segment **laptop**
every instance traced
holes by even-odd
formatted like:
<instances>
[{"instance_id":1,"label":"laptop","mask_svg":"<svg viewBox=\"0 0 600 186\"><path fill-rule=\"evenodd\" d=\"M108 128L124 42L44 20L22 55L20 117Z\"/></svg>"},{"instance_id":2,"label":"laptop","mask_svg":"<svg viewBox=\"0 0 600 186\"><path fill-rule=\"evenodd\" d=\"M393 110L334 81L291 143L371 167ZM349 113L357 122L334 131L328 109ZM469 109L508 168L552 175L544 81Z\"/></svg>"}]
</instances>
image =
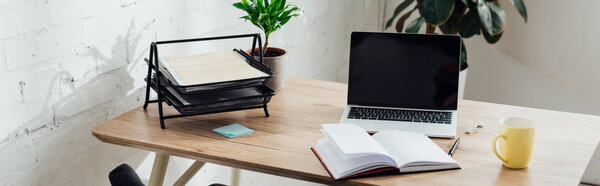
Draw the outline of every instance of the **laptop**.
<instances>
[{"instance_id":1,"label":"laptop","mask_svg":"<svg viewBox=\"0 0 600 186\"><path fill-rule=\"evenodd\" d=\"M371 133L384 130L401 130L421 133L430 137L451 138L456 137L457 123L458 80L462 38L457 35L436 35L416 34L353 32L351 38L348 91L347 105L339 123L358 125Z\"/></svg>"}]
</instances>

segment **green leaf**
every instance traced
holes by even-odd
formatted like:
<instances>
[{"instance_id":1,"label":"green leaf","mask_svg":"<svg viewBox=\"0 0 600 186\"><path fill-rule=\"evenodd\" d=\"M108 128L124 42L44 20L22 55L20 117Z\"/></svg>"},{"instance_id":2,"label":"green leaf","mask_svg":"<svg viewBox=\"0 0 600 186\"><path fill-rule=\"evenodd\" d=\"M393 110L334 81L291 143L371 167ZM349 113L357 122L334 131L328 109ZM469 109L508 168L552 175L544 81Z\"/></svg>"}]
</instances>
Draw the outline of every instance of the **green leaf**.
<instances>
[{"instance_id":1,"label":"green leaf","mask_svg":"<svg viewBox=\"0 0 600 186\"><path fill-rule=\"evenodd\" d=\"M405 22L416 9L416 5L415 8L414 8L400 17L397 22L396 25L396 31L398 32L402 32L403 30L404 24Z\"/></svg>"},{"instance_id":2,"label":"green leaf","mask_svg":"<svg viewBox=\"0 0 600 186\"><path fill-rule=\"evenodd\" d=\"M277 9L283 9L281 8L285 7L286 3L286 0L280 0L282 1L280 7Z\"/></svg>"},{"instance_id":3,"label":"green leaf","mask_svg":"<svg viewBox=\"0 0 600 186\"><path fill-rule=\"evenodd\" d=\"M254 4L257 5L258 12L261 13L266 13L267 11L265 7L263 5L263 0L254 0Z\"/></svg>"},{"instance_id":4,"label":"green leaf","mask_svg":"<svg viewBox=\"0 0 600 186\"><path fill-rule=\"evenodd\" d=\"M284 11L276 11L269 9L269 16L274 17L279 17L279 15Z\"/></svg>"},{"instance_id":5,"label":"green leaf","mask_svg":"<svg viewBox=\"0 0 600 186\"><path fill-rule=\"evenodd\" d=\"M234 3L233 6L237 8L245 11L246 10L244 6L241 2L236 2L238 3Z\"/></svg>"},{"instance_id":6,"label":"green leaf","mask_svg":"<svg viewBox=\"0 0 600 186\"><path fill-rule=\"evenodd\" d=\"M269 11L275 12L279 12L278 10L281 5L281 1L279 0L273 0L273 2L272 0L269 8Z\"/></svg>"},{"instance_id":7,"label":"green leaf","mask_svg":"<svg viewBox=\"0 0 600 186\"><path fill-rule=\"evenodd\" d=\"M239 18L249 21L254 25L262 30L263 30L262 26L261 26L253 19L252 19L247 15L248 16L243 16Z\"/></svg>"},{"instance_id":8,"label":"green leaf","mask_svg":"<svg viewBox=\"0 0 600 186\"><path fill-rule=\"evenodd\" d=\"M250 5L247 0L242 0L242 3L245 8L246 12L250 15L252 16L254 14L255 16L257 12Z\"/></svg>"},{"instance_id":9,"label":"green leaf","mask_svg":"<svg viewBox=\"0 0 600 186\"><path fill-rule=\"evenodd\" d=\"M249 21L254 25L259 28L264 32L265 36L265 46L268 40L269 35L279 29L289 21L292 17L296 17L300 15L297 11L303 12L303 10L299 8L294 5L286 5L286 0L241 0L241 2L234 3L233 6L244 11L249 14L239 18L244 20ZM266 46L263 48L267 48Z\"/></svg>"},{"instance_id":10,"label":"green leaf","mask_svg":"<svg viewBox=\"0 0 600 186\"><path fill-rule=\"evenodd\" d=\"M494 44L498 41L499 41L502 36L503 33L499 33L499 34L493 36L488 33L484 30L482 30L482 32L484 36L484 37L489 44Z\"/></svg>"},{"instance_id":11,"label":"green leaf","mask_svg":"<svg viewBox=\"0 0 600 186\"><path fill-rule=\"evenodd\" d=\"M392 25L393 21L397 16L401 12L411 4L415 1L413 0L405 0L405 1L398 5L394 11L392 16L387 22L385 27L386 29L390 27Z\"/></svg>"},{"instance_id":12,"label":"green leaf","mask_svg":"<svg viewBox=\"0 0 600 186\"><path fill-rule=\"evenodd\" d=\"M280 22L280 26L282 26L288 22L291 18L292 17L288 17L284 19Z\"/></svg>"},{"instance_id":13,"label":"green leaf","mask_svg":"<svg viewBox=\"0 0 600 186\"><path fill-rule=\"evenodd\" d=\"M445 34L456 34L459 30L460 22L459 22L463 15L466 9L465 5L461 3L456 3L453 11L450 17L446 22L439 26L440 30Z\"/></svg>"},{"instance_id":14,"label":"green leaf","mask_svg":"<svg viewBox=\"0 0 600 186\"><path fill-rule=\"evenodd\" d=\"M290 6L288 5L284 8L280 8L282 9L277 8L272 11L272 13L273 11L272 16L280 17L281 15L285 10L286 9Z\"/></svg>"},{"instance_id":15,"label":"green leaf","mask_svg":"<svg viewBox=\"0 0 600 186\"><path fill-rule=\"evenodd\" d=\"M292 8L288 10L283 12L281 15L281 17L285 17L289 16L292 12L302 10L299 8L294 6L293 8L292 6Z\"/></svg>"},{"instance_id":16,"label":"green leaf","mask_svg":"<svg viewBox=\"0 0 600 186\"><path fill-rule=\"evenodd\" d=\"M406 29L405 32L408 33L416 33L418 32L425 21L426 20L422 17L419 17L408 24Z\"/></svg>"},{"instance_id":17,"label":"green leaf","mask_svg":"<svg viewBox=\"0 0 600 186\"><path fill-rule=\"evenodd\" d=\"M489 2L487 3L490 8L492 17L492 20L493 32L490 33L501 33L504 31L505 23L505 11L501 8L500 4L496 1L492 2ZM490 34L493 35L497 35L495 34Z\"/></svg>"},{"instance_id":18,"label":"green leaf","mask_svg":"<svg viewBox=\"0 0 600 186\"><path fill-rule=\"evenodd\" d=\"M476 9L472 9L467 13L465 14L460 24L460 35L464 38L469 38L478 33L481 28L481 26L478 14Z\"/></svg>"},{"instance_id":19,"label":"green leaf","mask_svg":"<svg viewBox=\"0 0 600 186\"><path fill-rule=\"evenodd\" d=\"M461 55L460 60L461 58L459 69L461 69L461 70L467 67L468 65L467 66L467 61L468 55L467 57L467 52L464 42L464 40L462 40L461 45Z\"/></svg>"},{"instance_id":20,"label":"green leaf","mask_svg":"<svg viewBox=\"0 0 600 186\"><path fill-rule=\"evenodd\" d=\"M419 11L422 17L430 24L434 26L438 26L447 21L450 17L453 10L455 6L455 0L417 0L418 6Z\"/></svg>"},{"instance_id":21,"label":"green leaf","mask_svg":"<svg viewBox=\"0 0 600 186\"><path fill-rule=\"evenodd\" d=\"M480 20L482 27L490 36L494 36L502 33L504 28L505 22L505 12L500 6L498 2L486 2L483 0L478 0L477 8Z\"/></svg>"},{"instance_id":22,"label":"green leaf","mask_svg":"<svg viewBox=\"0 0 600 186\"><path fill-rule=\"evenodd\" d=\"M257 21L264 22L268 16L266 14L262 13L261 14L260 12L259 17Z\"/></svg>"},{"instance_id":23,"label":"green leaf","mask_svg":"<svg viewBox=\"0 0 600 186\"><path fill-rule=\"evenodd\" d=\"M525 22L527 22L528 18L526 7L523 1L524 0L512 0L513 5L515 6L522 17L524 18Z\"/></svg>"},{"instance_id":24,"label":"green leaf","mask_svg":"<svg viewBox=\"0 0 600 186\"><path fill-rule=\"evenodd\" d=\"M267 28L269 28L273 27L271 21L270 17L268 15L266 16L265 17L266 20L264 20L265 24L267 24Z\"/></svg>"},{"instance_id":25,"label":"green leaf","mask_svg":"<svg viewBox=\"0 0 600 186\"><path fill-rule=\"evenodd\" d=\"M480 21L483 28L488 28L486 29L491 30L492 28L492 23L491 12L489 8L484 1L485 0L478 0L477 8Z\"/></svg>"}]
</instances>

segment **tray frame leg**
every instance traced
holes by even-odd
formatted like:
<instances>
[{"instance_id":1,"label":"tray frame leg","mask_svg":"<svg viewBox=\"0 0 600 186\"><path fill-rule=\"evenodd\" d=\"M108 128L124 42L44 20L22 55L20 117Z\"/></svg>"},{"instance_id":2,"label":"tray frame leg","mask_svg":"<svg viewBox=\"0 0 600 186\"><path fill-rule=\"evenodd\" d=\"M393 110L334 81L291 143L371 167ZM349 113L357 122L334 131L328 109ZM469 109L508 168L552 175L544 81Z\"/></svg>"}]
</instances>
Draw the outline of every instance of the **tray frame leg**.
<instances>
[{"instance_id":1,"label":"tray frame leg","mask_svg":"<svg viewBox=\"0 0 600 186\"><path fill-rule=\"evenodd\" d=\"M164 122L163 108L162 101L163 103L162 90L162 85L160 79L162 75L159 69L159 65L158 54L157 46L155 42L151 42L151 50L153 54L151 61L154 62L154 66L156 74L157 97L158 97L157 101L158 105L159 115L160 125L162 129L166 129Z\"/></svg>"},{"instance_id":2,"label":"tray frame leg","mask_svg":"<svg viewBox=\"0 0 600 186\"><path fill-rule=\"evenodd\" d=\"M263 106L264 112L266 117L268 118L270 115L268 111L267 105L267 101L266 98L263 98Z\"/></svg>"},{"instance_id":3,"label":"tray frame leg","mask_svg":"<svg viewBox=\"0 0 600 186\"><path fill-rule=\"evenodd\" d=\"M144 110L146 110L149 103L150 89L151 84L150 80L151 81L152 66L153 59L152 61L153 53L153 45L151 45L150 50L149 60L148 65L148 71L146 79L147 85L146 90L145 101L143 107Z\"/></svg>"}]
</instances>

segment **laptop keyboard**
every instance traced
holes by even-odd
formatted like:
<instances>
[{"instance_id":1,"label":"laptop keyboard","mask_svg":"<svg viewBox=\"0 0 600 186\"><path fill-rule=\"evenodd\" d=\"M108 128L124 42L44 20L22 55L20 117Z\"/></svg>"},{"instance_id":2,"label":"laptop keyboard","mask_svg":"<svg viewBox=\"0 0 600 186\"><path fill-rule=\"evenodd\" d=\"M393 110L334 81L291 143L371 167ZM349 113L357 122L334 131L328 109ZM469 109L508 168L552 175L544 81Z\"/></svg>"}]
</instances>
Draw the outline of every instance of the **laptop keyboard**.
<instances>
[{"instance_id":1,"label":"laptop keyboard","mask_svg":"<svg viewBox=\"0 0 600 186\"><path fill-rule=\"evenodd\" d=\"M351 107L350 111L347 118L350 119L382 120L397 121L417 122L428 123L451 124L452 113L450 112L425 111L409 110L391 109L371 108Z\"/></svg>"}]
</instances>

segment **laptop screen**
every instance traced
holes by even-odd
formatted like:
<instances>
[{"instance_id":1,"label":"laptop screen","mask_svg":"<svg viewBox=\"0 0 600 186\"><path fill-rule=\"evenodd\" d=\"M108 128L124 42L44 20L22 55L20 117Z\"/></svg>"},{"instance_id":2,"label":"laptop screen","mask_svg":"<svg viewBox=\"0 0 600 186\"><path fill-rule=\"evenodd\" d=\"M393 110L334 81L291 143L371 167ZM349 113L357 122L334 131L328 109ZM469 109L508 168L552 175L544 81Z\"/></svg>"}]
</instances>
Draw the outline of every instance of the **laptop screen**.
<instances>
[{"instance_id":1,"label":"laptop screen","mask_svg":"<svg viewBox=\"0 0 600 186\"><path fill-rule=\"evenodd\" d=\"M461 44L461 36L449 35L435 35L411 34L352 32L351 40L348 99L348 104L353 105L411 108L456 110L457 105L458 79Z\"/></svg>"}]
</instances>

